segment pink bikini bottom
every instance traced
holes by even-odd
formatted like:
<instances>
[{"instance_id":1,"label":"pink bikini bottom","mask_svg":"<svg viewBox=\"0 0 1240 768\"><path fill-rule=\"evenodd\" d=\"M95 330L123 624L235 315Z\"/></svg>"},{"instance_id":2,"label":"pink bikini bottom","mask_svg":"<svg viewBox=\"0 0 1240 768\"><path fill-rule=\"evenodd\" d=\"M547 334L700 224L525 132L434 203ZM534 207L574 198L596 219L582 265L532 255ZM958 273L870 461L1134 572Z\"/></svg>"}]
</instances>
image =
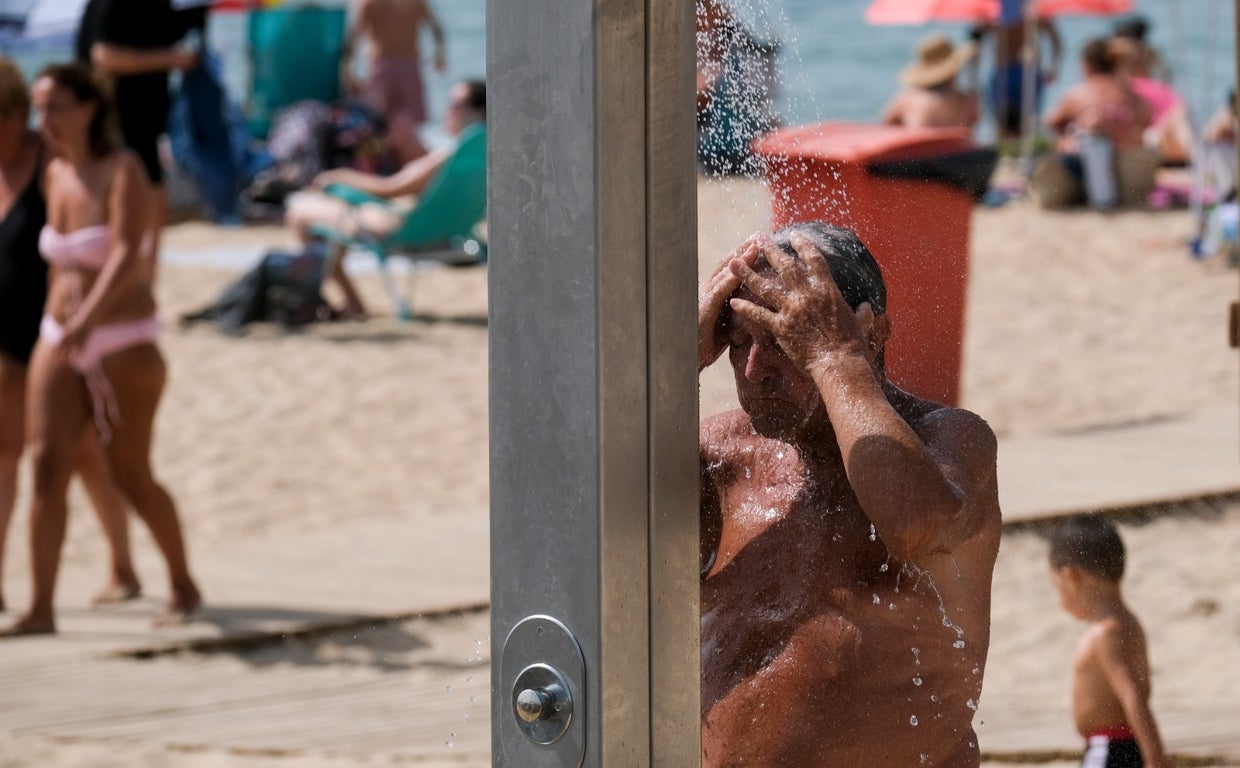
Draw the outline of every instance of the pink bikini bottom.
<instances>
[{"instance_id":1,"label":"pink bikini bottom","mask_svg":"<svg viewBox=\"0 0 1240 768\"><path fill-rule=\"evenodd\" d=\"M92 330L82 348L71 356L70 365L84 376L91 397L96 426L103 444L107 444L112 437L111 425L121 426L119 409L114 392L101 367L102 360L112 354L141 344L156 343L161 326L155 315L144 318L100 326ZM64 327L50 315L43 315L40 328L40 339L57 346L64 337Z\"/></svg>"}]
</instances>

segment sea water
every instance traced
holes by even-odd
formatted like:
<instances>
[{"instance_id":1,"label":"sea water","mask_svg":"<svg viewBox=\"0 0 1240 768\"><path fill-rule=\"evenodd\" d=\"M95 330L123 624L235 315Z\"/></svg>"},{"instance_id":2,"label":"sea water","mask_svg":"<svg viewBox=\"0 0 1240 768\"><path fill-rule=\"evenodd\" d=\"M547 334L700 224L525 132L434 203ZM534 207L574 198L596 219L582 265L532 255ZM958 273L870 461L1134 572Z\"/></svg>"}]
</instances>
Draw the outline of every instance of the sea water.
<instances>
[{"instance_id":1,"label":"sea water","mask_svg":"<svg viewBox=\"0 0 1240 768\"><path fill-rule=\"evenodd\" d=\"M777 108L786 125L830 120L873 121L896 88L899 70L911 60L917 40L931 32L941 32L958 41L966 40L967 24L945 23L922 26L870 26L863 19L869 0L730 0L738 13L759 37L780 42L779 64L782 76ZM1235 77L1232 0L1134 0L1135 10L1147 17L1151 25L1150 40L1173 70L1175 84L1191 108L1197 125L1222 106ZM449 87L459 79L485 76L485 0L430 0L445 29L448 65L442 75L427 68L426 83L432 135L441 118ZM237 100L243 103L248 75L244 13L212 13L208 39L225 61L226 79ZM1057 20L1065 48L1060 79L1049 87L1044 104L1054 103L1066 87L1080 80L1079 52L1087 39L1108 33L1115 19L1075 15ZM22 52L18 61L29 74L46 62L66 57L68 49ZM993 135L993 128L985 122L978 131L983 138ZM983 75L989 62L983 57Z\"/></svg>"}]
</instances>

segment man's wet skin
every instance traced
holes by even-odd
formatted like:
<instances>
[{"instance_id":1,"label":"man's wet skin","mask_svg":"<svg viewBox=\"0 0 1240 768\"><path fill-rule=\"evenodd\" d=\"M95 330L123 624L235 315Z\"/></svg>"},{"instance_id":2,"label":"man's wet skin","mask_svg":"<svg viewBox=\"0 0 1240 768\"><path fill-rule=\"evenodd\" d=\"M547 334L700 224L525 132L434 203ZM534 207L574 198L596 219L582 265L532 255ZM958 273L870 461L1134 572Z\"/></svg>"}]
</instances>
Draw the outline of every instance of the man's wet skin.
<instances>
[{"instance_id":1,"label":"man's wet skin","mask_svg":"<svg viewBox=\"0 0 1240 768\"><path fill-rule=\"evenodd\" d=\"M979 756L971 722L979 695L988 641L990 579L998 542L999 520L993 474L979 483L972 509L937 538L896 558L859 501L823 400L812 378L792 364L772 334L742 318L724 317L731 325L728 342L743 410L708 419L702 427L702 689L704 766L976 766ZM990 431L974 415L911 397L883 380L878 391L889 409L928 442L976 431L984 443ZM880 432L848 445L853 462L892 455ZM884 340L863 318L863 332ZM858 392L858 418L864 418L864 395ZM746 264L759 265L751 252Z\"/></svg>"}]
</instances>

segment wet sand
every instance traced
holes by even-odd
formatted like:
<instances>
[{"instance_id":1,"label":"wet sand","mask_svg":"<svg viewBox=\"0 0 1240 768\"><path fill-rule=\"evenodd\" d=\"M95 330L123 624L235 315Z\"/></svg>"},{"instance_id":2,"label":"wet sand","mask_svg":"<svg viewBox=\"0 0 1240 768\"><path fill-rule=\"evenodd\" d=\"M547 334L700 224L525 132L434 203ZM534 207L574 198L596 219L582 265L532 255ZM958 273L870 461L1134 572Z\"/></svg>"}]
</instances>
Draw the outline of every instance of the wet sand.
<instances>
[{"instance_id":1,"label":"wet sand","mask_svg":"<svg viewBox=\"0 0 1240 768\"><path fill-rule=\"evenodd\" d=\"M396 323L373 275L359 280L378 316L367 322L329 323L291 334L263 326L242 339L226 338L206 326L178 330L174 318L209 301L236 273L180 263L162 269L159 293L172 380L158 422L157 467L179 500L191 548L226 548L239 537L278 542L302 532L346 530L351 518L399 519L413 508L444 514L485 511L487 499L486 273L480 269L426 271L418 280L415 324ZM1183 245L1192 224L1185 212L1046 213L1018 202L975 212L962 404L982 414L1002 436L1067 433L1165 418L1236 400L1240 385L1235 351L1226 346L1227 305L1237 296L1237 273L1217 263L1192 261ZM1155 673L1155 713L1213 708L1240 711L1234 651L1240 638L1240 596L1233 555L1240 546L1240 504L1220 501L1121 529L1132 555L1127 593L1149 629ZM995 580L994 637L979 722L1025 711L1060 718L1072 743L1067 715L1067 676L1071 648L1082 628L1055 606L1044 563L1044 544L1035 531L1006 535ZM7 732L0 723L0 768L20 766L322 767L411 764L398 758L302 752L283 756L176 750L151 742L69 742ZM753 181L700 184L700 271L768 218L765 190ZM189 222L170 229L166 246L179 254L287 242L287 235L272 229L224 230ZM102 573L102 553L96 530L77 490L65 562ZM732 407L730 373L719 365L702 376L702 414ZM22 533L15 529L5 573L6 595L21 603ZM348 579L349 550L346 536L328 563ZM482 765L480 761L444 745L442 765ZM1006 752L999 732L978 731L985 751ZM326 674L358 674L355 664L338 654ZM141 533L135 544L149 562L150 541ZM505 329L492 329L490 343L503 343ZM373 674L408 674L399 664ZM156 570L146 577L153 593L159 590ZM212 659L184 660L211 669ZM397 654L378 644L373 654Z\"/></svg>"}]
</instances>

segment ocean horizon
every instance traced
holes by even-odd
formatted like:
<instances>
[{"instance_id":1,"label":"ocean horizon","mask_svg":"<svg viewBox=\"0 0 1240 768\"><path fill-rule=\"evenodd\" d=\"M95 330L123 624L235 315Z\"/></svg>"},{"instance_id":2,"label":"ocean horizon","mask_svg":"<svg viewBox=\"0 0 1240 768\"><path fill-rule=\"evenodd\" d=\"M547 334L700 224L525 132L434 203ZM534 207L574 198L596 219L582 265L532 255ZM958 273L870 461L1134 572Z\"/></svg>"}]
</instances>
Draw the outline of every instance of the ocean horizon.
<instances>
[{"instance_id":1,"label":"ocean horizon","mask_svg":"<svg viewBox=\"0 0 1240 768\"><path fill-rule=\"evenodd\" d=\"M732 0L732 6L759 39L778 43L781 81L776 110L785 124L802 124L824 121L874 121L897 87L898 71L911 60L917 40L932 32L941 32L958 41L965 40L968 24L946 23L917 26L873 26L863 20L869 0ZM1228 0L1134 0L1134 11L1150 20L1150 39L1173 71L1173 83L1188 105L1195 124L1199 124L1224 104L1227 91L1235 83L1235 52L1233 6ZM485 0L430 0L445 29L448 66L443 74L426 69L427 100L431 118L426 131L434 138L450 86L459 79L485 77ZM208 44L222 56L229 92L244 106L249 74L245 13L220 12L212 14L207 36ZM1089 38L1110 33L1115 18L1070 15L1056 20L1065 44L1060 78L1048 88L1044 104L1053 104L1066 88L1080 79L1079 52ZM29 75L47 62L71 55L67 47L17 53L18 62ZM29 0L0 0L0 14L33 2ZM988 118L979 127L979 139L994 136ZM339 6L344 0L316 3ZM988 62L983 56L983 77Z\"/></svg>"}]
</instances>

